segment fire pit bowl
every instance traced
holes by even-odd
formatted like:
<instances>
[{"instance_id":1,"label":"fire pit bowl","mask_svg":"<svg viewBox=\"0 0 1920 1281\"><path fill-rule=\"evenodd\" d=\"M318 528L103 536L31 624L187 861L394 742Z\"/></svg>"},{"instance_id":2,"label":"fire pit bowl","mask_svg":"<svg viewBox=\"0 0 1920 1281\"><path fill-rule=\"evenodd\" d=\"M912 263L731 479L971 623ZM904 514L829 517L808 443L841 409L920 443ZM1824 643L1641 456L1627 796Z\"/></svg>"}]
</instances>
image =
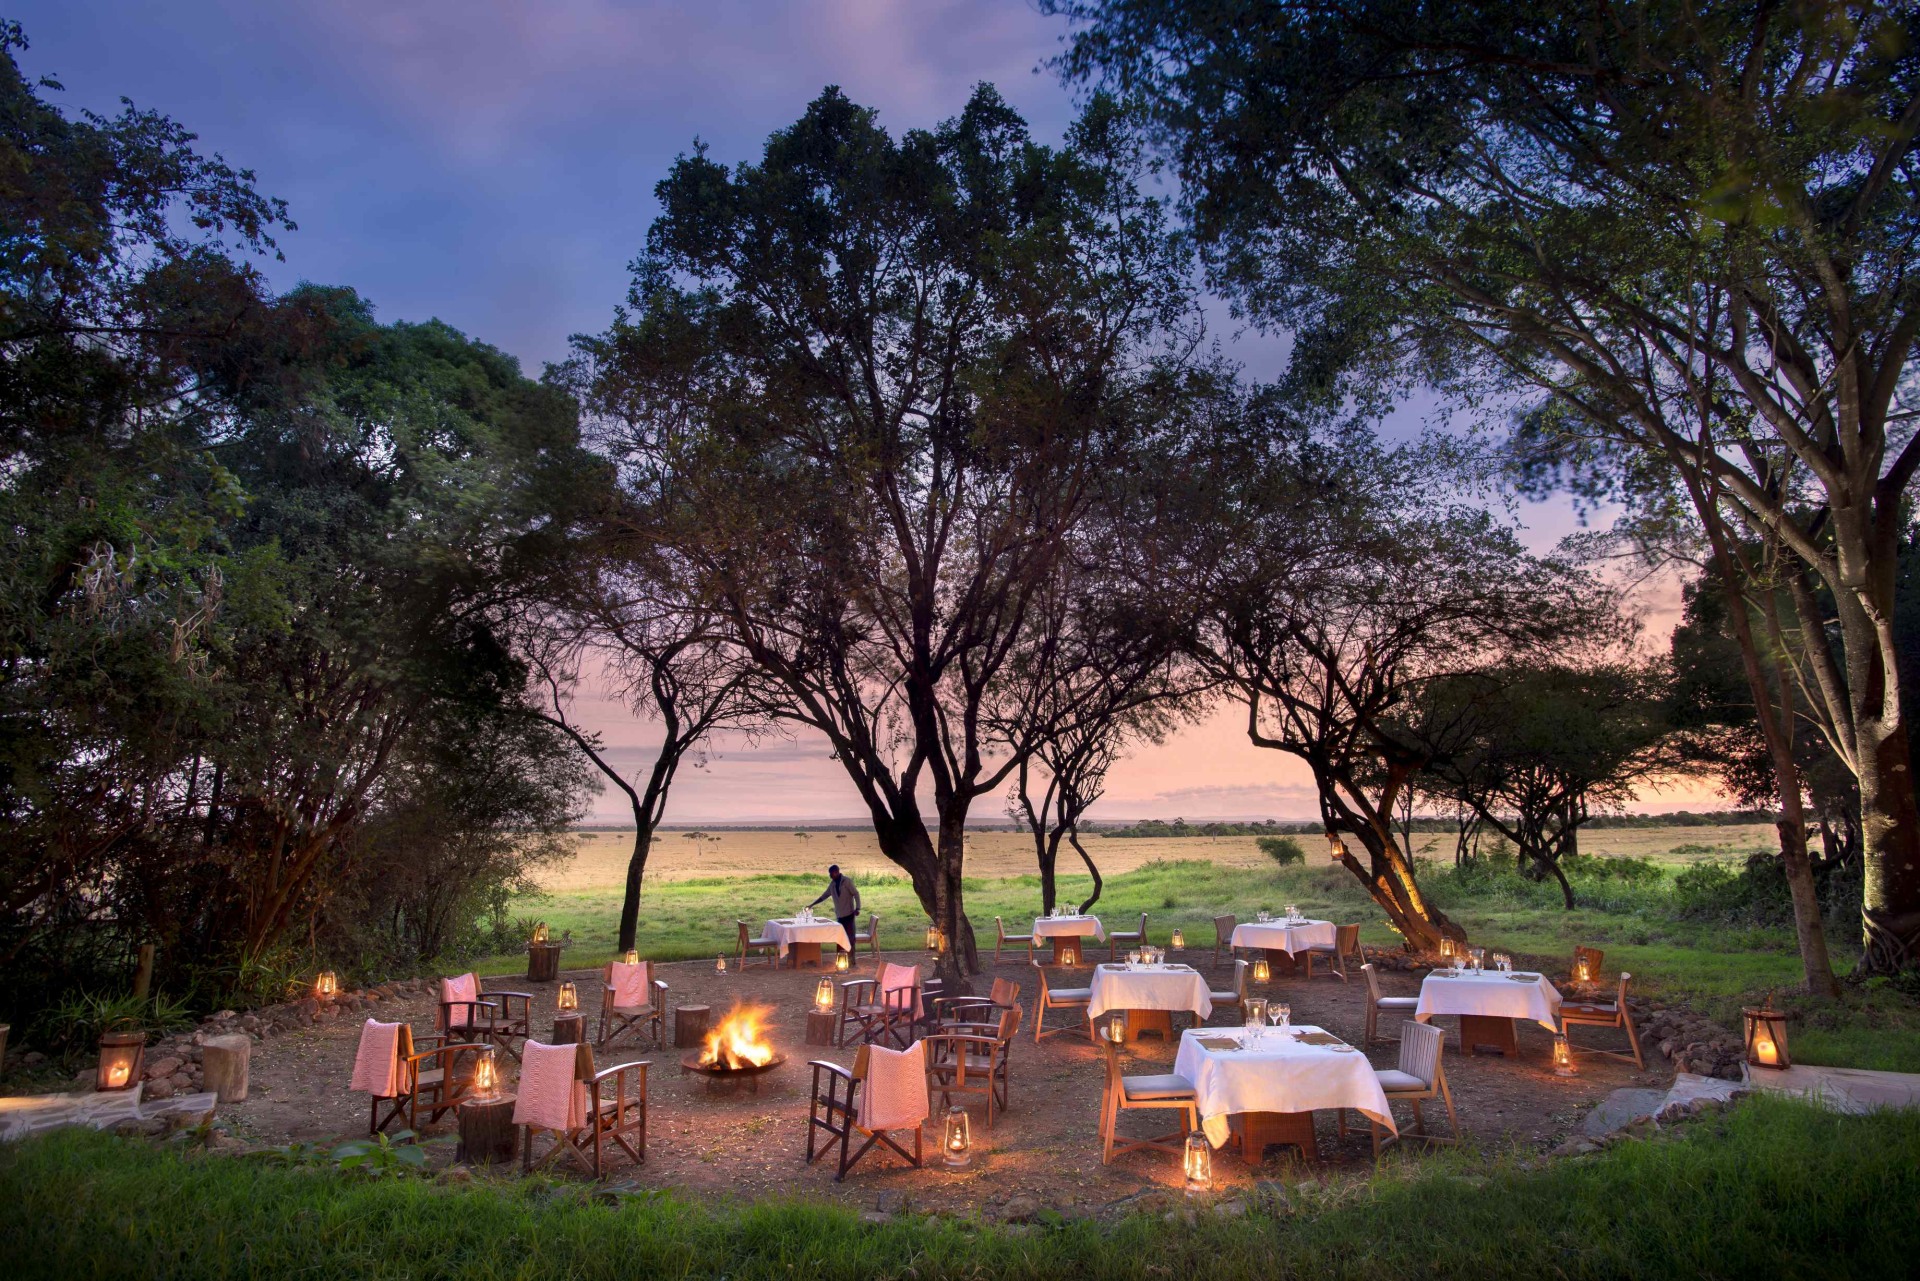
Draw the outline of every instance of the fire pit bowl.
<instances>
[{"instance_id":1,"label":"fire pit bowl","mask_svg":"<svg viewBox=\"0 0 1920 1281\"><path fill-rule=\"evenodd\" d=\"M764 1064L744 1063L738 1066L731 1066L723 1062L702 1062L702 1051L695 1050L684 1054L681 1059L682 1071L696 1073L705 1077L709 1092L731 1091L742 1084L748 1085L751 1091L757 1095L759 1078L783 1065L786 1060L784 1055L776 1054Z\"/></svg>"}]
</instances>

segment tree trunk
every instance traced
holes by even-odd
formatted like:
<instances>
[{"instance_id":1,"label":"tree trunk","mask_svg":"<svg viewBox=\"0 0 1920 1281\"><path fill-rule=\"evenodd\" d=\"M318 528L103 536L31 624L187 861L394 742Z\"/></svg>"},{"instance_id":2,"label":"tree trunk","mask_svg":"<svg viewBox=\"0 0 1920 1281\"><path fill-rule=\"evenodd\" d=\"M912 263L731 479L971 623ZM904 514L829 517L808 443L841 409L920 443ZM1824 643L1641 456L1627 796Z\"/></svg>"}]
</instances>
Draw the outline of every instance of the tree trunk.
<instances>
[{"instance_id":1,"label":"tree trunk","mask_svg":"<svg viewBox=\"0 0 1920 1281\"><path fill-rule=\"evenodd\" d=\"M1465 944L1466 931L1431 905L1418 888L1412 867L1390 839L1379 830L1361 822L1345 823L1328 815L1326 819L1330 832L1350 832L1367 850L1370 864L1362 864L1342 841L1340 860L1361 882L1388 917L1390 925L1403 937L1411 950L1422 953L1437 951L1443 937Z\"/></svg>"},{"instance_id":2,"label":"tree trunk","mask_svg":"<svg viewBox=\"0 0 1920 1281\"><path fill-rule=\"evenodd\" d=\"M1083 914L1088 913L1103 893L1103 879L1096 865L1082 845L1079 838L1076 824L1068 829L1068 839L1087 867L1093 882L1092 894L1081 905L1079 910Z\"/></svg>"},{"instance_id":3,"label":"tree trunk","mask_svg":"<svg viewBox=\"0 0 1920 1281\"><path fill-rule=\"evenodd\" d=\"M936 961L936 973L942 979L947 993L967 994L971 992L970 976L980 970L973 930L964 910L963 894L964 847L966 808L965 803L955 803L941 817L938 853L939 868L936 922L947 940L947 945Z\"/></svg>"},{"instance_id":4,"label":"tree trunk","mask_svg":"<svg viewBox=\"0 0 1920 1281\"><path fill-rule=\"evenodd\" d=\"M616 950L623 953L637 948L637 917L645 868L653 836L652 825L644 821L636 808L636 833L625 880L622 905L619 921Z\"/></svg>"}]
</instances>

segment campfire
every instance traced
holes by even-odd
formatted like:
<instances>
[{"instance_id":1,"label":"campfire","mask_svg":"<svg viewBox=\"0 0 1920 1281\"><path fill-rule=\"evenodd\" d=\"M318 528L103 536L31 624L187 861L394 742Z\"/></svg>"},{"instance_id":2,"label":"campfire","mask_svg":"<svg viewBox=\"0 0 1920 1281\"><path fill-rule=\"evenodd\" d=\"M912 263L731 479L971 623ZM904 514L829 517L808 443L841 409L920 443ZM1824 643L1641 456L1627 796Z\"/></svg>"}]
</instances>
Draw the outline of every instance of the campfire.
<instances>
[{"instance_id":1,"label":"campfire","mask_svg":"<svg viewBox=\"0 0 1920 1281\"><path fill-rule=\"evenodd\" d=\"M713 1070L736 1071L764 1068L776 1058L775 1048L765 1039L763 1026L773 1008L762 1005L743 1005L737 1002L707 1035L699 1059L700 1065Z\"/></svg>"}]
</instances>

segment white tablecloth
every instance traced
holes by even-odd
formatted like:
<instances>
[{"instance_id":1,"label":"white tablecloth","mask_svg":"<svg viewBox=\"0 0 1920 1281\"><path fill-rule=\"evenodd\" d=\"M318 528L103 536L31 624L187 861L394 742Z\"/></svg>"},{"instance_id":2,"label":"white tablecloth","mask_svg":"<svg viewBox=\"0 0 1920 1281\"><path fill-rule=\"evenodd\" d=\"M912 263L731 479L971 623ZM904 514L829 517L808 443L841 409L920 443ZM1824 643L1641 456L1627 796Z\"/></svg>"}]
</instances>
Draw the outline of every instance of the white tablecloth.
<instances>
[{"instance_id":1,"label":"white tablecloth","mask_svg":"<svg viewBox=\"0 0 1920 1281\"><path fill-rule=\"evenodd\" d=\"M1063 918L1039 918L1035 920L1032 932L1036 938L1067 937L1081 937L1090 936L1103 941L1105 937L1103 925L1095 915L1077 915Z\"/></svg>"},{"instance_id":2,"label":"white tablecloth","mask_svg":"<svg viewBox=\"0 0 1920 1281\"><path fill-rule=\"evenodd\" d=\"M843 950L847 947L847 933L837 921L829 920L804 923L789 919L785 920L767 920L764 935L778 942L778 954L783 957L788 955L791 943L815 943Z\"/></svg>"},{"instance_id":3,"label":"white tablecloth","mask_svg":"<svg viewBox=\"0 0 1920 1281\"><path fill-rule=\"evenodd\" d=\"M1417 1022L1428 1022L1435 1014L1472 1015L1534 1020L1549 1031L1558 1031L1557 1018L1562 996L1543 975L1507 975L1493 972L1443 979L1438 970L1424 979L1415 1016Z\"/></svg>"},{"instance_id":4,"label":"white tablecloth","mask_svg":"<svg viewBox=\"0 0 1920 1281\"><path fill-rule=\"evenodd\" d=\"M1088 1017L1092 1019L1114 1010L1190 1011L1203 1020L1213 1012L1207 981L1196 970L1184 965L1129 968L1124 965L1101 964L1094 968Z\"/></svg>"},{"instance_id":5,"label":"white tablecloth","mask_svg":"<svg viewBox=\"0 0 1920 1281\"><path fill-rule=\"evenodd\" d=\"M1253 1112L1307 1112L1325 1109L1353 1108L1394 1131L1387 1098L1366 1055L1357 1050L1308 1045L1282 1036L1275 1028L1254 1034L1243 1028L1185 1030L1174 1064L1174 1072L1194 1083L1204 1135L1216 1149L1229 1138L1229 1118L1235 1114ZM1207 1048L1200 1040L1224 1037L1241 1044L1243 1048L1230 1050ZM1303 1034L1323 1030L1309 1025L1295 1025L1293 1032Z\"/></svg>"},{"instance_id":6,"label":"white tablecloth","mask_svg":"<svg viewBox=\"0 0 1920 1281\"><path fill-rule=\"evenodd\" d=\"M1293 954L1315 946L1333 946L1336 941L1336 927L1331 921L1303 920L1289 924L1282 922L1237 924L1230 940L1232 947L1274 949Z\"/></svg>"}]
</instances>

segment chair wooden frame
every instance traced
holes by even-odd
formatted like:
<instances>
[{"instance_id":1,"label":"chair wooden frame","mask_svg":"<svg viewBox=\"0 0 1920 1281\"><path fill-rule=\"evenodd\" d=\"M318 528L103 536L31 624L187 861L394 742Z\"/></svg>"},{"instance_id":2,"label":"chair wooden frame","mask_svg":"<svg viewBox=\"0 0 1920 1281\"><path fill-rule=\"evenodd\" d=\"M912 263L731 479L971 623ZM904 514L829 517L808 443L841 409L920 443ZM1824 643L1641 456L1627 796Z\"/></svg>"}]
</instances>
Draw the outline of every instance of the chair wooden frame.
<instances>
[{"instance_id":1,"label":"chair wooden frame","mask_svg":"<svg viewBox=\"0 0 1920 1281\"><path fill-rule=\"evenodd\" d=\"M995 977L988 996L964 995L931 997L929 1003L934 1015L932 1022L935 1030L948 1030L951 1026L963 1023L993 1023L1005 1010L1021 1008L1021 987L1016 981Z\"/></svg>"},{"instance_id":2,"label":"chair wooden frame","mask_svg":"<svg viewBox=\"0 0 1920 1281\"><path fill-rule=\"evenodd\" d=\"M929 1095L940 1093L943 1107L949 1106L951 1093L983 1094L987 1104L987 1127L992 1129L997 1111L1005 1111L1009 1107L1012 1048L1023 1013L1018 1006L1004 1007L992 1021L950 1024L925 1039ZM976 1053L980 1042L989 1047L987 1053ZM983 1077L985 1083L969 1085L969 1080Z\"/></svg>"},{"instance_id":3,"label":"chair wooden frame","mask_svg":"<svg viewBox=\"0 0 1920 1281\"><path fill-rule=\"evenodd\" d=\"M1087 1011L1090 1007L1092 996L1090 987L1066 988L1054 988L1049 984L1046 968L1035 961L1034 966L1040 977L1034 1019L1036 1044L1046 1036L1075 1030L1069 1027L1044 1028L1045 1013L1050 1009L1066 1008ZM1084 1017L1083 1029L1090 1040L1095 1037L1091 1017Z\"/></svg>"},{"instance_id":4,"label":"chair wooden frame","mask_svg":"<svg viewBox=\"0 0 1920 1281\"><path fill-rule=\"evenodd\" d=\"M1444 1034L1436 1025L1414 1023L1402 1036L1396 1070L1425 1082L1419 1089L1381 1084L1389 1106L1396 1100L1407 1101L1411 1106L1419 1138L1430 1144L1458 1143L1460 1132L1444 1069ZM1437 1097L1441 1099L1447 1112L1451 1137L1434 1136L1427 1133L1420 1102ZM1377 1159L1382 1149L1404 1138L1399 1132L1382 1141L1383 1126L1369 1118L1373 1155ZM1346 1108L1338 1112L1338 1131L1343 1137L1346 1131Z\"/></svg>"},{"instance_id":5,"label":"chair wooden frame","mask_svg":"<svg viewBox=\"0 0 1920 1281\"><path fill-rule=\"evenodd\" d=\"M564 1151L596 1179L605 1178L608 1157L603 1145L609 1142L627 1153L636 1165L646 1160L647 1078L650 1061L634 1061L596 1072L590 1045L580 1044L576 1056L576 1079L586 1086L588 1094L587 1119L581 1127L563 1131L523 1124L523 1173L545 1167ZM551 1134L556 1142L537 1163L532 1156L535 1131ZM628 1075L637 1072L637 1091L629 1097Z\"/></svg>"},{"instance_id":6,"label":"chair wooden frame","mask_svg":"<svg viewBox=\"0 0 1920 1281\"><path fill-rule=\"evenodd\" d=\"M1371 963L1361 965L1361 972L1367 983L1368 993L1364 1046L1369 1047L1380 1041L1396 1043L1400 1040L1399 1036L1387 1037L1381 1036L1378 1031L1379 1015L1384 1011L1405 1011L1409 1016L1417 1010L1419 1002L1417 997L1388 997L1381 994L1376 970Z\"/></svg>"},{"instance_id":7,"label":"chair wooden frame","mask_svg":"<svg viewBox=\"0 0 1920 1281\"><path fill-rule=\"evenodd\" d=\"M423 1104L429 1109L429 1125L459 1104L470 1092L472 1067L463 1076L459 1070L462 1055L471 1055L475 1060L491 1046L478 1042L452 1042L440 1034L415 1038L410 1026L402 1024L396 1046L402 1093L393 1096L371 1095L369 1136L374 1137L404 1115L407 1129L419 1132L418 1112ZM381 1104L388 1104L387 1116L381 1117ZM424 1050L415 1049L419 1043L432 1043ZM427 1068L424 1064L437 1060L437 1067Z\"/></svg>"},{"instance_id":8,"label":"chair wooden frame","mask_svg":"<svg viewBox=\"0 0 1920 1281\"><path fill-rule=\"evenodd\" d=\"M859 945L864 942L867 946L869 955L876 958L880 955L877 945L879 918L877 914L870 913L866 932L855 931L852 938L853 950L851 954L853 962L857 963Z\"/></svg>"},{"instance_id":9,"label":"chair wooden frame","mask_svg":"<svg viewBox=\"0 0 1920 1281\"><path fill-rule=\"evenodd\" d=\"M923 1166L922 1126L914 1126L912 1154L887 1130L866 1131L857 1124L857 1092L868 1076L870 1057L867 1045L859 1048L852 1069L824 1060L811 1061L812 1075L805 1163L810 1165L832 1148L837 1139L840 1151L835 1181L843 1181L849 1171L877 1144L887 1147L916 1169ZM854 1132L868 1136L856 1152L850 1148ZM829 1135L825 1143L815 1150L820 1130Z\"/></svg>"},{"instance_id":10,"label":"chair wooden frame","mask_svg":"<svg viewBox=\"0 0 1920 1281\"><path fill-rule=\"evenodd\" d=\"M1223 1007L1233 1009L1239 1009L1244 1007L1248 994L1251 966L1246 960L1236 958L1234 962L1234 988L1230 991L1209 991L1209 999L1216 1010Z\"/></svg>"},{"instance_id":11,"label":"chair wooden frame","mask_svg":"<svg viewBox=\"0 0 1920 1281\"><path fill-rule=\"evenodd\" d=\"M738 954L740 967L744 970L754 954L765 955L769 968L777 968L779 963L779 941L769 938L752 936L747 921L736 918L738 936Z\"/></svg>"},{"instance_id":12,"label":"chair wooden frame","mask_svg":"<svg viewBox=\"0 0 1920 1281\"><path fill-rule=\"evenodd\" d=\"M996 943L994 955L996 964L1000 961L1002 949L1007 944L1023 945L1026 949L1030 962L1034 956L1035 936L1030 933L1022 935L1017 934L1011 935L1007 934L1001 917L996 915L994 919L996 927Z\"/></svg>"},{"instance_id":13,"label":"chair wooden frame","mask_svg":"<svg viewBox=\"0 0 1920 1281\"><path fill-rule=\"evenodd\" d=\"M1238 921L1231 915L1213 917L1216 934L1216 943L1212 968L1217 969L1221 967L1223 952L1228 960L1237 959L1236 952L1231 940Z\"/></svg>"},{"instance_id":14,"label":"chair wooden frame","mask_svg":"<svg viewBox=\"0 0 1920 1281\"><path fill-rule=\"evenodd\" d=\"M1140 916L1140 924L1137 931L1110 931L1107 936L1110 947L1110 961L1117 961L1122 944L1138 946L1145 946L1148 913L1142 912Z\"/></svg>"},{"instance_id":15,"label":"chair wooden frame","mask_svg":"<svg viewBox=\"0 0 1920 1281\"><path fill-rule=\"evenodd\" d=\"M533 994L516 991L482 991L472 1000L440 1001L441 1024L448 1040L458 1036L467 1042L490 1042L518 1060L522 1053L513 1043L516 1037L523 1042L530 1037L530 1006Z\"/></svg>"},{"instance_id":16,"label":"chair wooden frame","mask_svg":"<svg viewBox=\"0 0 1920 1281\"><path fill-rule=\"evenodd\" d=\"M1187 1136L1200 1127L1196 1096L1190 1085L1185 1095L1160 1095L1150 1098L1129 1098L1127 1081L1144 1079L1124 1077L1120 1069L1117 1046L1108 1038L1101 1036L1098 1040L1103 1054L1105 1075L1100 1126L1104 1164L1109 1164L1115 1156L1138 1150L1149 1149L1178 1154L1182 1153ZM1181 1131L1144 1138L1123 1138L1117 1134L1118 1117L1123 1112L1137 1110L1179 1110L1186 1121Z\"/></svg>"},{"instance_id":17,"label":"chair wooden frame","mask_svg":"<svg viewBox=\"0 0 1920 1281\"><path fill-rule=\"evenodd\" d=\"M1634 1062L1637 1068L1644 1070L1644 1059L1628 1000L1628 986L1632 974L1623 971L1618 981L1615 1003L1590 1002L1564 1003L1561 1008L1561 1034L1566 1037L1572 1053L1599 1055ZM1574 1045L1570 1033L1571 1026L1618 1027L1626 1032L1630 1047L1630 1053Z\"/></svg>"},{"instance_id":18,"label":"chair wooden frame","mask_svg":"<svg viewBox=\"0 0 1920 1281\"><path fill-rule=\"evenodd\" d=\"M650 999L647 1005L636 1007L622 1007L614 1004L616 994L611 982L612 963L602 969L603 990L598 1033L595 1043L603 1048L632 1029L637 1027L652 1034L655 1050L664 1047L669 1009L669 991L667 982L660 979L650 979L648 986Z\"/></svg>"},{"instance_id":19,"label":"chair wooden frame","mask_svg":"<svg viewBox=\"0 0 1920 1281\"><path fill-rule=\"evenodd\" d=\"M1306 978L1310 980L1313 976L1314 961L1316 957L1330 958L1329 970L1344 982L1348 981L1347 965L1348 959L1364 960L1359 941L1360 925L1337 925L1335 942L1331 945L1320 945L1307 948L1304 953L1306 960Z\"/></svg>"}]
</instances>

